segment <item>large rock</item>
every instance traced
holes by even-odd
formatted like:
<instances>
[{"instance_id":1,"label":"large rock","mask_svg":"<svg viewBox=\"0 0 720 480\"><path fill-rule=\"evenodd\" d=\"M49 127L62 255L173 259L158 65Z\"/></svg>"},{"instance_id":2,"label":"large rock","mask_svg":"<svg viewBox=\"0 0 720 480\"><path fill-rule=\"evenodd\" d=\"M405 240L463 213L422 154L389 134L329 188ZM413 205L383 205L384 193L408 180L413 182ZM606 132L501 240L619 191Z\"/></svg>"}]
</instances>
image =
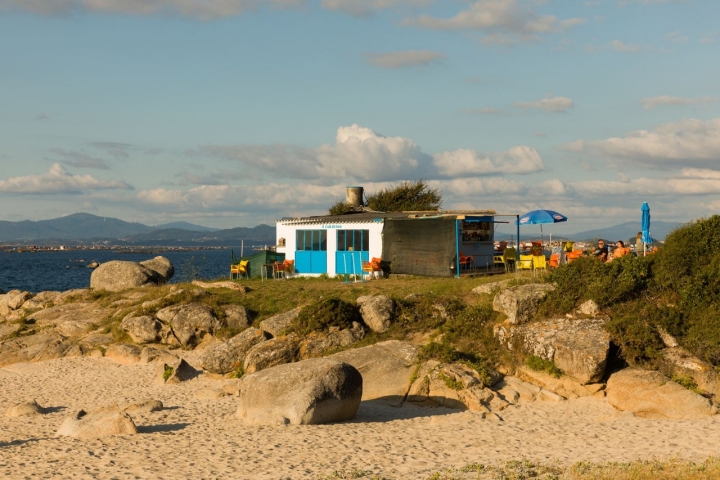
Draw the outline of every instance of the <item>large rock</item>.
<instances>
[{"instance_id":1,"label":"large rock","mask_svg":"<svg viewBox=\"0 0 720 480\"><path fill-rule=\"evenodd\" d=\"M202 365L205 370L212 373L225 374L233 371L244 364L245 357L247 353L252 347L269 339L270 337L265 331L251 327L225 342L214 346L207 349L202 358Z\"/></svg>"},{"instance_id":2,"label":"large rock","mask_svg":"<svg viewBox=\"0 0 720 480\"><path fill-rule=\"evenodd\" d=\"M537 309L540 302L549 292L556 288L552 285L548 284L530 284L512 287L500 291L493 299L493 310L507 314L507 322L514 324L519 324L528 323L537 312Z\"/></svg>"},{"instance_id":3,"label":"large rock","mask_svg":"<svg viewBox=\"0 0 720 480\"><path fill-rule=\"evenodd\" d=\"M500 281L482 284L474 288L471 293L480 295L481 294L490 294L498 290L505 289L511 280L503 280Z\"/></svg>"},{"instance_id":4,"label":"large rock","mask_svg":"<svg viewBox=\"0 0 720 480\"><path fill-rule=\"evenodd\" d=\"M453 409L470 410L480 412L489 412L493 410L503 410L509 404L484 385L483 381L478 373L465 365L459 364L440 364L434 360L422 366L418 372L418 378L412 385L408 394L408 401L425 403L430 402L435 405Z\"/></svg>"},{"instance_id":5,"label":"large rock","mask_svg":"<svg viewBox=\"0 0 720 480\"><path fill-rule=\"evenodd\" d=\"M5 295L0 296L0 315L8 315L11 311L20 309L25 301L31 299L34 295L33 293L25 291L16 290L12 290Z\"/></svg>"},{"instance_id":6,"label":"large rock","mask_svg":"<svg viewBox=\"0 0 720 480\"><path fill-rule=\"evenodd\" d=\"M140 362L142 349L136 345L128 344L118 343L108 346L105 353L105 357L118 363L124 365L128 365Z\"/></svg>"},{"instance_id":7,"label":"large rock","mask_svg":"<svg viewBox=\"0 0 720 480\"><path fill-rule=\"evenodd\" d=\"M192 379L199 375L199 372L190 365L183 359L181 359L171 363L161 363L156 370L156 378L155 382L158 384L175 384Z\"/></svg>"},{"instance_id":8,"label":"large rock","mask_svg":"<svg viewBox=\"0 0 720 480\"><path fill-rule=\"evenodd\" d=\"M392 405L400 405L404 400L410 387L410 382L417 364L418 347L408 343L395 340L392 340L365 347L343 351L328 357L354 366L363 375L363 400L379 399Z\"/></svg>"},{"instance_id":9,"label":"large rock","mask_svg":"<svg viewBox=\"0 0 720 480\"><path fill-rule=\"evenodd\" d=\"M353 322L352 328L340 330L338 327L330 327L329 332L312 332L300 341L298 353L298 358L303 359L314 358L324 356L330 351L342 348L347 347L360 340L365 337L365 330L363 326L357 322Z\"/></svg>"},{"instance_id":10,"label":"large rock","mask_svg":"<svg viewBox=\"0 0 720 480\"><path fill-rule=\"evenodd\" d=\"M633 412L635 415L646 418L675 419L686 420L701 419L717 413L716 407L706 398L681 386L658 372L632 368L622 370L610 376L607 383L607 401L614 407L620 410Z\"/></svg>"},{"instance_id":11,"label":"large rock","mask_svg":"<svg viewBox=\"0 0 720 480\"><path fill-rule=\"evenodd\" d=\"M711 364L701 360L683 348L678 346L660 351L661 355L657 362L661 372L670 377L678 377L690 380L696 384L698 389L702 391L713 395L714 400L720 398L720 380L717 373Z\"/></svg>"},{"instance_id":12,"label":"large rock","mask_svg":"<svg viewBox=\"0 0 720 480\"><path fill-rule=\"evenodd\" d=\"M171 262L166 258L162 256L157 256L152 259L140 262L141 265L156 273L154 280L157 283L166 283L174 276L174 268Z\"/></svg>"},{"instance_id":13,"label":"large rock","mask_svg":"<svg viewBox=\"0 0 720 480\"><path fill-rule=\"evenodd\" d=\"M297 363L282 365L245 376L239 381L239 405L236 415L243 423L255 425L272 425L283 424L304 425L346 421L355 417L362 397L363 379L360 373L351 365L327 358L305 360Z\"/></svg>"},{"instance_id":14,"label":"large rock","mask_svg":"<svg viewBox=\"0 0 720 480\"><path fill-rule=\"evenodd\" d=\"M519 366L515 372L515 376L520 379L549 391L556 393L566 399L576 399L576 398L596 395L604 389L605 385L601 383L596 383L583 385L566 375L563 375L557 378L545 372L533 370L526 366Z\"/></svg>"},{"instance_id":15,"label":"large rock","mask_svg":"<svg viewBox=\"0 0 720 480\"><path fill-rule=\"evenodd\" d=\"M282 335L289 328L292 323L298 316L302 307L298 307L294 309L268 318L260 322L260 328L275 337Z\"/></svg>"},{"instance_id":16,"label":"large rock","mask_svg":"<svg viewBox=\"0 0 720 480\"><path fill-rule=\"evenodd\" d=\"M187 303L189 304L178 305L165 308L156 313L156 317L171 326L174 335L183 346L194 346L200 343L206 335L212 335L216 330L222 326L220 321L216 317L212 309L208 305L197 303Z\"/></svg>"},{"instance_id":17,"label":"large rock","mask_svg":"<svg viewBox=\"0 0 720 480\"><path fill-rule=\"evenodd\" d=\"M44 413L44 409L38 405L34 399L32 402L26 402L14 405L9 408L6 413L6 417L14 417L29 416L40 415Z\"/></svg>"},{"instance_id":18,"label":"large rock","mask_svg":"<svg viewBox=\"0 0 720 480\"><path fill-rule=\"evenodd\" d=\"M61 425L55 436L67 436L79 438L94 438L112 435L121 435L136 434L138 430L130 416L119 408L115 403L111 405L88 413L82 410L72 417L66 419Z\"/></svg>"},{"instance_id":19,"label":"large rock","mask_svg":"<svg viewBox=\"0 0 720 480\"><path fill-rule=\"evenodd\" d=\"M121 330L125 331L132 339L136 343L154 343L162 339L167 340L163 343L168 343L168 336L171 335L168 328L159 321L148 315L136 317L129 315L123 319L120 325Z\"/></svg>"},{"instance_id":20,"label":"large rock","mask_svg":"<svg viewBox=\"0 0 720 480\"><path fill-rule=\"evenodd\" d=\"M254 346L247 352L244 363L244 373L251 373L279 365L294 362L297 357L299 347L297 335L292 334L287 336L274 338L265 342L260 343Z\"/></svg>"},{"instance_id":21,"label":"large rock","mask_svg":"<svg viewBox=\"0 0 720 480\"><path fill-rule=\"evenodd\" d=\"M34 321L39 326L59 325L67 323L69 332L67 336L74 336L80 333L85 333L93 325L97 325L103 322L113 311L112 309L104 308L92 303L80 302L53 306L45 309L28 315L26 319ZM70 330L75 330L75 333L69 334Z\"/></svg>"},{"instance_id":22,"label":"large rock","mask_svg":"<svg viewBox=\"0 0 720 480\"><path fill-rule=\"evenodd\" d=\"M507 322L495 326L495 335L501 343L510 350L521 355L534 355L553 362L566 375L570 376L583 385L600 381L604 373L610 344L609 334L603 328L608 319L604 317L579 319L558 318L524 325L517 325Z\"/></svg>"},{"instance_id":23,"label":"large rock","mask_svg":"<svg viewBox=\"0 0 720 480\"><path fill-rule=\"evenodd\" d=\"M247 287L231 281L205 282L197 280L193 280L192 284L204 289L219 288L223 288L245 293L247 292Z\"/></svg>"},{"instance_id":24,"label":"large rock","mask_svg":"<svg viewBox=\"0 0 720 480\"><path fill-rule=\"evenodd\" d=\"M91 276L90 287L96 290L121 291L127 289L158 284L160 276L157 272L137 262L116 260L104 263L92 272Z\"/></svg>"},{"instance_id":25,"label":"large rock","mask_svg":"<svg viewBox=\"0 0 720 480\"><path fill-rule=\"evenodd\" d=\"M393 299L386 295L377 295L375 296L362 296L357 298L357 303L360 309L360 312L364 322L373 332L383 333L387 331L391 324L393 317L395 305Z\"/></svg>"},{"instance_id":26,"label":"large rock","mask_svg":"<svg viewBox=\"0 0 720 480\"><path fill-rule=\"evenodd\" d=\"M223 305L222 309L225 314L225 323L228 328L235 330L239 332L242 331L251 326L252 323L250 314L246 307L239 305L234 305Z\"/></svg>"},{"instance_id":27,"label":"large rock","mask_svg":"<svg viewBox=\"0 0 720 480\"><path fill-rule=\"evenodd\" d=\"M32 335L22 336L6 340L0 343L0 367L10 364L25 362L34 362L46 360L51 360L63 357L67 351L71 349L73 343L67 340L55 331L51 330L46 330Z\"/></svg>"}]
</instances>

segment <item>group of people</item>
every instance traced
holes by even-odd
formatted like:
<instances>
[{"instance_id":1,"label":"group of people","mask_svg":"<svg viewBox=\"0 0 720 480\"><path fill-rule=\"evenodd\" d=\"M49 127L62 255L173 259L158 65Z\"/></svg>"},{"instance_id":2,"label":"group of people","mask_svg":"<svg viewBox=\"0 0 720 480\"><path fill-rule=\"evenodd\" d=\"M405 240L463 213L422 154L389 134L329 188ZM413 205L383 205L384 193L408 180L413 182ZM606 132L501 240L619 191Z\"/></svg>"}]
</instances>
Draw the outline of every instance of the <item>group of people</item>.
<instances>
[{"instance_id":1,"label":"group of people","mask_svg":"<svg viewBox=\"0 0 720 480\"><path fill-rule=\"evenodd\" d=\"M609 250L609 246L602 239L598 241L598 247L593 251L593 255L598 258L604 263L612 260L612 259L621 257L626 255L630 253L630 248L626 247L622 240L618 240L616 243L612 253L612 258L610 255Z\"/></svg>"}]
</instances>

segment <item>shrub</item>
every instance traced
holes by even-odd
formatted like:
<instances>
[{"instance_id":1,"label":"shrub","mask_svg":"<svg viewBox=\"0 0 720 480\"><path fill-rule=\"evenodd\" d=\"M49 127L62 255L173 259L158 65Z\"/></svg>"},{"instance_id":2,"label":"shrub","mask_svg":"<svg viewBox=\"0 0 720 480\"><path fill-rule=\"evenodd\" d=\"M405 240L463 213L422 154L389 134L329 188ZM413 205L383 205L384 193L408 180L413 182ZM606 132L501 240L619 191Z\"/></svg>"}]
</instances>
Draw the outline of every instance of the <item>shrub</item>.
<instances>
[{"instance_id":1,"label":"shrub","mask_svg":"<svg viewBox=\"0 0 720 480\"><path fill-rule=\"evenodd\" d=\"M411 211L434 211L439 209L442 202L442 193L437 189L430 188L424 180L421 179L414 182L405 181L394 187L384 189L372 195L367 198L368 207L373 210L384 212Z\"/></svg>"},{"instance_id":2,"label":"shrub","mask_svg":"<svg viewBox=\"0 0 720 480\"><path fill-rule=\"evenodd\" d=\"M355 211L355 208L344 200L340 200L332 205L329 209L329 215L341 215L353 212Z\"/></svg>"},{"instance_id":3,"label":"shrub","mask_svg":"<svg viewBox=\"0 0 720 480\"><path fill-rule=\"evenodd\" d=\"M558 378L562 375L562 371L551 361L547 360L535 355L531 355L526 358L525 363L529 368L535 371L541 371L547 373L553 377Z\"/></svg>"},{"instance_id":4,"label":"shrub","mask_svg":"<svg viewBox=\"0 0 720 480\"><path fill-rule=\"evenodd\" d=\"M291 325L290 330L304 335L316 331L322 331L334 326L343 329L352 327L352 322L361 322L362 320L356 306L346 301L336 298L330 298L317 301L302 308L299 314Z\"/></svg>"}]
</instances>

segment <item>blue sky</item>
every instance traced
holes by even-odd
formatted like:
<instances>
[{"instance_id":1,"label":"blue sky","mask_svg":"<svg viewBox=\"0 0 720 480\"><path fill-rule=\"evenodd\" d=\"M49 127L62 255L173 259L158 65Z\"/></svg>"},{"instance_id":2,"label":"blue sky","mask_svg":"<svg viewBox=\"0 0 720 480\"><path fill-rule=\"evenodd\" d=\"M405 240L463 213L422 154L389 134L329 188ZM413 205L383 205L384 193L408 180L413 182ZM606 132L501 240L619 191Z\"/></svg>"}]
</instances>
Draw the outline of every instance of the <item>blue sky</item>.
<instances>
[{"instance_id":1,"label":"blue sky","mask_svg":"<svg viewBox=\"0 0 720 480\"><path fill-rule=\"evenodd\" d=\"M182 220L218 227L253 226L286 216L320 214L344 195L345 185L363 185L369 194L402 181L423 178L444 192L444 209L478 208L513 214L544 207L569 216L568 224L553 226L554 233L572 232L638 220L642 201L650 202L654 220L685 221L720 212L720 2L709 0L103 0L0 0L0 220L46 219L81 211L151 224Z\"/></svg>"}]
</instances>

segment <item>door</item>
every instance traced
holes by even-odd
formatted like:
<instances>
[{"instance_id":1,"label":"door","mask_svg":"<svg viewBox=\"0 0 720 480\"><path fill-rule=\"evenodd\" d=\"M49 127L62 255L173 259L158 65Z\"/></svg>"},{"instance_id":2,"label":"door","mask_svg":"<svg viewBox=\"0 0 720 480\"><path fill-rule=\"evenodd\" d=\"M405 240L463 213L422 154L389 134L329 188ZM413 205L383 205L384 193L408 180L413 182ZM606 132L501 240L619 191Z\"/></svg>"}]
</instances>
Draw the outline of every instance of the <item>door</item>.
<instances>
[{"instance_id":1,"label":"door","mask_svg":"<svg viewBox=\"0 0 720 480\"><path fill-rule=\"evenodd\" d=\"M296 273L303 274L320 274L327 273L327 230L297 230L296 237L295 268Z\"/></svg>"},{"instance_id":2,"label":"door","mask_svg":"<svg viewBox=\"0 0 720 480\"><path fill-rule=\"evenodd\" d=\"M369 262L369 230L365 229L363 230L338 230L337 235L336 268L336 274L347 274L362 275L362 262Z\"/></svg>"}]
</instances>

